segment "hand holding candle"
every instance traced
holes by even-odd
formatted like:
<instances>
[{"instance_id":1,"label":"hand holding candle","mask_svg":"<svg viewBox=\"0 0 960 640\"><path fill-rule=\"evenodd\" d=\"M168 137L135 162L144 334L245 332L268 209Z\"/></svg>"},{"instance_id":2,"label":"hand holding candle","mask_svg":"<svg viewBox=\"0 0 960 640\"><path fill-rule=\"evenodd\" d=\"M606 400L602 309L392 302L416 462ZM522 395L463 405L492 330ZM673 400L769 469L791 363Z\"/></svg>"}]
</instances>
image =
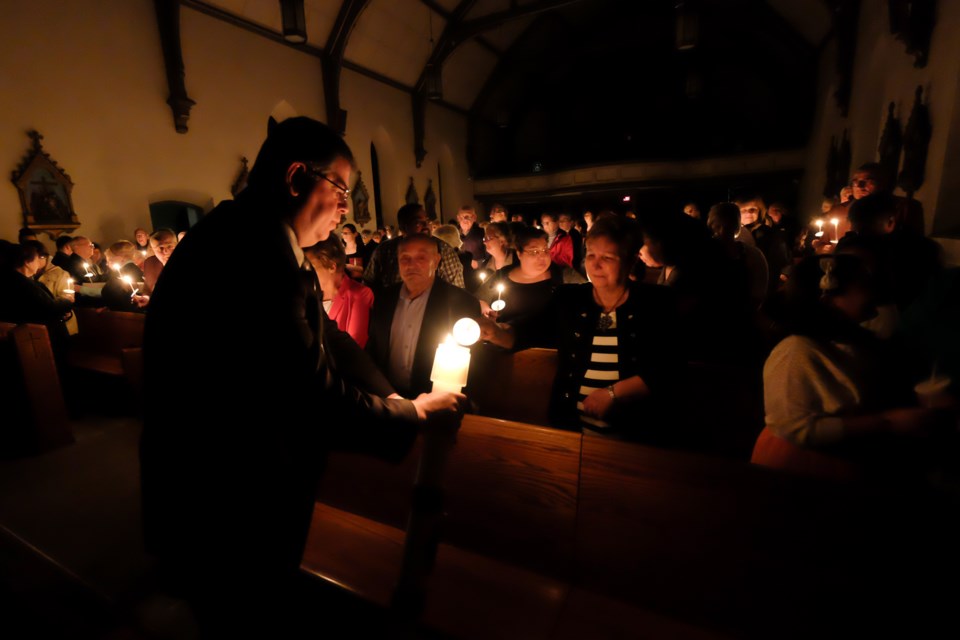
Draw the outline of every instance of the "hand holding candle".
<instances>
[{"instance_id":1,"label":"hand holding candle","mask_svg":"<svg viewBox=\"0 0 960 640\"><path fill-rule=\"evenodd\" d=\"M454 326L452 335L448 335L446 341L438 346L430 379L433 383L433 390L455 393L460 393L462 389L467 383L470 360L470 351L468 347L476 342L480 336L480 328L476 321L468 318L460 319Z\"/></svg>"}]
</instances>

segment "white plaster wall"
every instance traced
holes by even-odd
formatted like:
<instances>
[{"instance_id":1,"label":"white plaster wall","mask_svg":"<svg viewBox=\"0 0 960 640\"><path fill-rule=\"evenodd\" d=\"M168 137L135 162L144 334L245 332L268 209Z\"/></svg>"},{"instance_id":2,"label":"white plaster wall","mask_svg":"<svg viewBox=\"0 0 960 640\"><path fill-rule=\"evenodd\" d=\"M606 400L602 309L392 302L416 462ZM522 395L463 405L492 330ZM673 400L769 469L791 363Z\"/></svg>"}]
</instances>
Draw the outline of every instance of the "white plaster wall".
<instances>
[{"instance_id":1,"label":"white plaster wall","mask_svg":"<svg viewBox=\"0 0 960 640\"><path fill-rule=\"evenodd\" d=\"M185 7L181 13L181 36L188 94L195 100L186 136L174 131L153 1L149 0L101 0L97 2L62 2L55 0L9 0L4 2L5 18L0 24L0 162L7 172L14 170L31 145L25 131L36 128L44 135L44 146L74 180L73 202L82 224L79 232L106 242L131 235L135 226L149 227L149 203L166 199L184 199L207 209L226 197L239 169L242 154L253 161L265 135L267 117L275 111L325 119L320 60ZM422 199L429 176L437 189L437 165L444 147L451 149L453 176L444 167L444 200L473 198L465 166L466 118L441 107L428 106L426 146L429 152L422 169L415 169L410 95L345 69L342 79L342 104L349 112L347 138L355 153L374 204L369 145L377 134L392 139L393 152L381 154L381 166L390 165L382 183L386 221L393 223L411 175ZM22 219L16 188L6 179L0 187L0 238L14 239Z\"/></svg>"},{"instance_id":2,"label":"white plaster wall","mask_svg":"<svg viewBox=\"0 0 960 640\"><path fill-rule=\"evenodd\" d=\"M960 210L941 198L942 186L956 179L947 164L948 157L957 155L957 151L949 152L951 124L957 116L958 80L960 76L960 2L939 2L937 24L933 34L928 65L920 70L913 66L914 57L906 54L905 46L890 34L886 0L862 0L849 117L842 118L834 101L836 41L831 39L821 54L817 112L808 152L807 168L801 190L800 217L814 216L818 211L825 179L824 172L831 136L841 137L844 129L850 129L853 167L878 158L877 147L885 121L888 103L894 100L901 124L905 127L914 102L914 92L918 85L924 86L924 102L928 103L933 129L927 161L925 182L915 196L924 206L928 234L933 229L935 216L957 216ZM960 253L952 249L957 243L945 242L951 262L960 263Z\"/></svg>"},{"instance_id":3,"label":"white plaster wall","mask_svg":"<svg viewBox=\"0 0 960 640\"><path fill-rule=\"evenodd\" d=\"M352 71L344 70L341 77L341 102L348 112L346 138L354 153L370 196L371 221L365 228L374 228L374 195L370 151L370 142L376 144L381 181L382 212L384 224L396 225L396 212L404 203L411 176L422 203L429 179L433 179L433 189L438 198L438 211L447 220L465 202L472 201L473 193L466 166L466 117L431 103L427 104L424 146L428 152L421 167L417 169L414 153L412 102L409 94ZM450 164L442 168L442 191L443 203L439 201L441 190L438 178L438 163ZM451 162L443 163L445 150L449 150Z\"/></svg>"}]
</instances>

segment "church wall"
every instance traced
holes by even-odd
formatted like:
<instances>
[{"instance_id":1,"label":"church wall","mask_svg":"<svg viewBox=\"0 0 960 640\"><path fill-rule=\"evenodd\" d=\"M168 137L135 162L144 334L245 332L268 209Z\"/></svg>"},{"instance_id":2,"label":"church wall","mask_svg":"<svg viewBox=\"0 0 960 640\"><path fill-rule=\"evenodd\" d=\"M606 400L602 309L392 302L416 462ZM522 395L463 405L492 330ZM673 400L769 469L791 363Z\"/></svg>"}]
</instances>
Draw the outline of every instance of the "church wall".
<instances>
[{"instance_id":1,"label":"church wall","mask_svg":"<svg viewBox=\"0 0 960 640\"><path fill-rule=\"evenodd\" d=\"M802 220L818 215L825 179L825 169L831 136L841 137L845 129L849 131L852 153L852 167L879 159L877 148L886 118L888 104L893 101L902 126L906 127L918 85L923 87L923 101L928 104L933 128L927 159L925 182L914 197L924 204L926 231L941 242L951 263L960 264L960 241L940 237L943 229L960 226L960 207L956 206L956 177L960 168L960 107L957 103L960 85L960 2L939 2L937 22L932 38L929 61L925 68L914 68L914 56L906 54L905 45L890 34L887 0L862 0L849 112L846 118L842 117L833 97L836 86L836 40L832 36L821 53L817 108L801 193L799 214Z\"/></svg>"}]
</instances>

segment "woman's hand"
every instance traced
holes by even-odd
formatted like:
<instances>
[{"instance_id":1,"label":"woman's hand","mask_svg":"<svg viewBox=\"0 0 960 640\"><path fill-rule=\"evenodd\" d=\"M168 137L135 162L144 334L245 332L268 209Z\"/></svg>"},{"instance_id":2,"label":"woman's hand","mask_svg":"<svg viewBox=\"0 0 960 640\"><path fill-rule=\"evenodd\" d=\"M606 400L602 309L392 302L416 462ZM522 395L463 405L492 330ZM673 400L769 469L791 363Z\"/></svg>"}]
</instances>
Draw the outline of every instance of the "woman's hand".
<instances>
[{"instance_id":1,"label":"woman's hand","mask_svg":"<svg viewBox=\"0 0 960 640\"><path fill-rule=\"evenodd\" d=\"M508 349L513 347L514 337L511 331L498 324L495 320L488 317L480 316L477 319L481 332L480 339Z\"/></svg>"},{"instance_id":2,"label":"woman's hand","mask_svg":"<svg viewBox=\"0 0 960 640\"><path fill-rule=\"evenodd\" d=\"M586 414L594 418L602 419L608 414L614 403L614 399L606 388L602 389L598 389L590 393L583 401L583 409Z\"/></svg>"}]
</instances>

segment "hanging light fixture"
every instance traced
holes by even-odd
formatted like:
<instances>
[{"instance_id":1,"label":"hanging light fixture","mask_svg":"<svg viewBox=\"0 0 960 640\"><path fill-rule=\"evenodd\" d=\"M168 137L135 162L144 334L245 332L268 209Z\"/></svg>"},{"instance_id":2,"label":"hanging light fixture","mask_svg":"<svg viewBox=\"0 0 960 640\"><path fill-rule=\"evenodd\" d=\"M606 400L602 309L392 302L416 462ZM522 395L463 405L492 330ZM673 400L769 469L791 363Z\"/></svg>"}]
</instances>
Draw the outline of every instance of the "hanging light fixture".
<instances>
[{"instance_id":1,"label":"hanging light fixture","mask_svg":"<svg viewBox=\"0 0 960 640\"><path fill-rule=\"evenodd\" d=\"M676 48L681 51L693 49L698 45L699 31L699 16L693 0L677 0L675 4L676 14Z\"/></svg>"},{"instance_id":2,"label":"hanging light fixture","mask_svg":"<svg viewBox=\"0 0 960 640\"><path fill-rule=\"evenodd\" d=\"M442 88L442 69L438 66L429 61L424 68L424 85L426 98L433 101L439 101L443 99ZM429 39L429 56L432 57L435 47L434 40L432 34L432 11L428 11Z\"/></svg>"},{"instance_id":3,"label":"hanging light fixture","mask_svg":"<svg viewBox=\"0 0 960 640\"><path fill-rule=\"evenodd\" d=\"M302 44L307 41L306 25L304 7L304 0L279 0L281 9L282 27L282 33L284 40L291 43Z\"/></svg>"}]
</instances>

